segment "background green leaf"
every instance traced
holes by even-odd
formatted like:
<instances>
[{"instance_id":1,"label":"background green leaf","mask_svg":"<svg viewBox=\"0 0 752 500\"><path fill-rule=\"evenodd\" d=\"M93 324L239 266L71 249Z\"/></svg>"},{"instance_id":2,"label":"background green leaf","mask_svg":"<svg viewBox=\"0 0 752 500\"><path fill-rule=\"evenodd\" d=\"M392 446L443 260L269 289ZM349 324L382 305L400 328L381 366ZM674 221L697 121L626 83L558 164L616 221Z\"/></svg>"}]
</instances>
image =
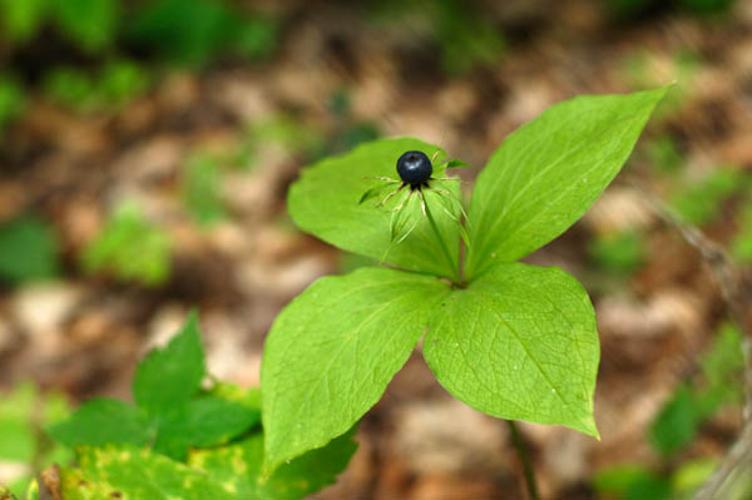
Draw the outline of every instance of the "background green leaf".
<instances>
[{"instance_id":1,"label":"background green leaf","mask_svg":"<svg viewBox=\"0 0 752 500\"><path fill-rule=\"evenodd\" d=\"M168 415L190 400L198 392L201 381L205 374L204 355L196 313L191 313L182 329L169 343L165 348L152 350L141 362L137 368L133 383L133 394L137 404L152 415Z\"/></svg>"},{"instance_id":2,"label":"background green leaf","mask_svg":"<svg viewBox=\"0 0 752 500\"><path fill-rule=\"evenodd\" d=\"M45 467L53 463L66 463L71 457L70 450L52 443L42 428L59 421L69 413L68 403L62 395L54 393L40 393L39 389L30 381L18 385L9 393L0 393L0 462L10 467L3 480L10 489L20 498L25 491L37 467ZM13 474L13 465L21 467Z\"/></svg>"},{"instance_id":3,"label":"background green leaf","mask_svg":"<svg viewBox=\"0 0 752 500\"><path fill-rule=\"evenodd\" d=\"M561 424L594 436L598 435L593 418L593 396L599 358L599 348L594 311L586 292L575 280L559 269L515 264L497 266L464 289L455 290L442 304L441 311L433 321L424 343L424 356L440 383L453 395L476 409L500 418L524 420L547 424Z\"/></svg>"},{"instance_id":4,"label":"background green leaf","mask_svg":"<svg viewBox=\"0 0 752 500\"><path fill-rule=\"evenodd\" d=\"M78 43L82 48L90 52L99 52L106 48L115 38L120 3L115 0L53 0L55 19L60 30L73 41Z\"/></svg>"},{"instance_id":5,"label":"background green leaf","mask_svg":"<svg viewBox=\"0 0 752 500\"><path fill-rule=\"evenodd\" d=\"M373 177L384 176L397 179L396 162L401 154L409 150L421 150L431 157L439 148L411 138L395 138L375 141L360 146L346 154L328 158L304 170L299 180L291 187L288 197L288 211L300 228L342 249L377 259L409 270L453 277L455 272L446 259L427 220L422 214L418 203L412 203L405 215L410 221L418 221L418 225L411 235L400 244L392 245L390 237L390 214L388 209L375 207L377 200L360 204L359 200L366 191L384 183ZM459 251L459 233L457 224L439 208L439 202L433 195L430 201L434 216L455 262ZM446 182L445 187L457 191L458 185ZM435 168L434 176L442 177L444 172ZM396 185L384 193L398 189Z\"/></svg>"},{"instance_id":6,"label":"background green leaf","mask_svg":"<svg viewBox=\"0 0 752 500\"><path fill-rule=\"evenodd\" d=\"M183 408L161 420L158 438L155 444L155 450L179 460L184 459L190 447L208 447L220 445L241 434L254 425L260 423L261 415L259 410L250 409L242 404L211 396L204 396L191 401Z\"/></svg>"},{"instance_id":7,"label":"background green leaf","mask_svg":"<svg viewBox=\"0 0 752 500\"><path fill-rule=\"evenodd\" d=\"M14 42L24 42L34 35L42 23L48 7L49 0L0 0L0 24L2 25L4 37Z\"/></svg>"},{"instance_id":8,"label":"background green leaf","mask_svg":"<svg viewBox=\"0 0 752 500\"><path fill-rule=\"evenodd\" d=\"M217 500L236 498L218 482L202 472L147 450L121 445L123 446L83 447L78 450L78 459L81 470L65 470L63 476L63 495L66 500L83 500L107 498L166 500L174 498L204 500L208 499Z\"/></svg>"},{"instance_id":9,"label":"background green leaf","mask_svg":"<svg viewBox=\"0 0 752 500\"><path fill-rule=\"evenodd\" d=\"M262 370L263 423L266 436L266 466L269 472L285 461L296 457L309 450L320 447L347 431L381 396L392 377L405 363L426 326L431 309L449 290L442 282L434 278L379 268L362 268L347 276L321 278L294 300L277 318L266 341Z\"/></svg>"},{"instance_id":10,"label":"background green leaf","mask_svg":"<svg viewBox=\"0 0 752 500\"><path fill-rule=\"evenodd\" d=\"M0 226L0 279L16 282L49 278L53 277L57 270L57 243L51 228L38 218L31 216L24 216Z\"/></svg>"},{"instance_id":11,"label":"background green leaf","mask_svg":"<svg viewBox=\"0 0 752 500\"><path fill-rule=\"evenodd\" d=\"M356 448L351 432L335 439L323 448L311 451L279 467L272 476L264 480L261 476L264 446L262 434L257 434L233 445L215 449L199 450L190 454L188 462L190 466L206 471L209 475L227 485L231 485L231 489L237 498L251 498L261 500L297 499L314 492L334 482L338 474L345 468Z\"/></svg>"},{"instance_id":12,"label":"background green leaf","mask_svg":"<svg viewBox=\"0 0 752 500\"><path fill-rule=\"evenodd\" d=\"M514 261L537 249L559 235L580 218L617 174L631 152L652 111L667 92L667 87L655 90L625 95L580 96L551 107L534 120L512 133L492 156L477 180L469 212L472 245L469 251L467 273L470 278L486 270L495 263Z\"/></svg>"},{"instance_id":13,"label":"background green leaf","mask_svg":"<svg viewBox=\"0 0 752 500\"><path fill-rule=\"evenodd\" d=\"M137 281L147 286L154 286L166 281L170 273L170 250L171 244L168 234L149 220L134 203L124 203L115 210L98 236L86 246L82 258L83 267L89 272L104 270L110 272L120 279Z\"/></svg>"},{"instance_id":14,"label":"background green leaf","mask_svg":"<svg viewBox=\"0 0 752 500\"><path fill-rule=\"evenodd\" d=\"M81 445L126 444L141 445L146 444L150 438L147 418L138 408L118 400L107 398L96 398L88 401L75 411L68 419L53 426L49 430L50 435L55 439L66 446L73 447Z\"/></svg>"}]
</instances>

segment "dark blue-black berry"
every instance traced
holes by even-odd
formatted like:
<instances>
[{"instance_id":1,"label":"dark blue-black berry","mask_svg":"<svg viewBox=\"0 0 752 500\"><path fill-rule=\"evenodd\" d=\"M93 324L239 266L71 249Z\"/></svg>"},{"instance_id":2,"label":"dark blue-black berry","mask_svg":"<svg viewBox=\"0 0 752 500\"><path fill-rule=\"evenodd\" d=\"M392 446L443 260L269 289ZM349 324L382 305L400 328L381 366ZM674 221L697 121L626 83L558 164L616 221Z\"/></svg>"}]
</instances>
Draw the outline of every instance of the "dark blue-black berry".
<instances>
[{"instance_id":1,"label":"dark blue-black berry","mask_svg":"<svg viewBox=\"0 0 752 500\"><path fill-rule=\"evenodd\" d=\"M401 155L397 161L397 171L404 184L409 186L413 189L419 189L428 186L428 181L431 177L433 170L431 162L428 156L424 153L420 151L407 151Z\"/></svg>"}]
</instances>

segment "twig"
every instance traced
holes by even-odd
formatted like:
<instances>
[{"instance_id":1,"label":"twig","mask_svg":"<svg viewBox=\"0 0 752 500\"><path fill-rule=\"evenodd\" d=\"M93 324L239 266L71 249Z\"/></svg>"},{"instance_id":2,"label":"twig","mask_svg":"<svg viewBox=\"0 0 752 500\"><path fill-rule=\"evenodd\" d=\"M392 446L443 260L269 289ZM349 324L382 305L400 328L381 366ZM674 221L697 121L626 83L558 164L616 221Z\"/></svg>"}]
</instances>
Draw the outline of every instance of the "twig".
<instances>
[{"instance_id":1,"label":"twig","mask_svg":"<svg viewBox=\"0 0 752 500\"><path fill-rule=\"evenodd\" d=\"M515 422L511 420L506 420L510 431L513 446L514 446L519 460L522 467L527 489L529 500L539 500L540 498L538 491L535 473L528 451L526 444L520 434Z\"/></svg>"},{"instance_id":2,"label":"twig","mask_svg":"<svg viewBox=\"0 0 752 500\"><path fill-rule=\"evenodd\" d=\"M703 260L709 267L722 293L729 315L743 333L742 348L745 360L744 384L745 400L743 412L743 425L739 436L717 469L695 494L695 500L707 500L739 498L752 498L752 326L749 320L749 313L752 309L752 293L744 272L737 266L722 247L708 238L697 228L685 222L656 196L648 192L635 183L631 183L634 188L641 193L659 218L678 231L686 242L698 251Z\"/></svg>"}]
</instances>

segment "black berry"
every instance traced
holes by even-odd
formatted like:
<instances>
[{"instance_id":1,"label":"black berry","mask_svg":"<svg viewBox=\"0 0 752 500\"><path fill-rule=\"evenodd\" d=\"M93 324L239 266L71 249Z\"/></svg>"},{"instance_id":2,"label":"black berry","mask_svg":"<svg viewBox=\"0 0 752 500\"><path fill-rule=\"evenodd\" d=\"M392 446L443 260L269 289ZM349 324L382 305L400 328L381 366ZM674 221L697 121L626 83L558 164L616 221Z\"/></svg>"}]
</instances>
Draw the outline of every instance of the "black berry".
<instances>
[{"instance_id":1,"label":"black berry","mask_svg":"<svg viewBox=\"0 0 752 500\"><path fill-rule=\"evenodd\" d=\"M420 151L407 151L401 155L397 161L397 171L401 179L406 185L410 185L411 189L418 189L427 185L428 180L430 179L433 171L431 162L428 156L424 153Z\"/></svg>"}]
</instances>

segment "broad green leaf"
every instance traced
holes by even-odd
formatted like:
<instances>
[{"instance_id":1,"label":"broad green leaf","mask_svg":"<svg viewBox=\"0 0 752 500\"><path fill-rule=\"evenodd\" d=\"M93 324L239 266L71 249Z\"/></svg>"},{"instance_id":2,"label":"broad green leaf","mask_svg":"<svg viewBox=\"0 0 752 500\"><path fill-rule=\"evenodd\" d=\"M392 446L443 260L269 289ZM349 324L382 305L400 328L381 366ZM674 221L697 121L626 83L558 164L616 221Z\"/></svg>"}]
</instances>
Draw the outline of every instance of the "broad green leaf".
<instances>
[{"instance_id":1,"label":"broad green leaf","mask_svg":"<svg viewBox=\"0 0 752 500\"><path fill-rule=\"evenodd\" d=\"M405 210L405 217L411 222L417 222L417 228L400 244L394 244L390 236L391 209L398 203L399 196L392 197L389 204L380 208L376 206L386 195L378 195L379 199L359 203L364 194L385 183L375 177L388 177L397 181L396 162L401 154L409 150L420 150L431 156L440 150L436 147L412 138L393 138L371 142L360 146L346 154L325 159L303 171L299 180L292 185L288 197L288 211L299 227L323 240L344 250L374 258L409 270L451 277L455 276L459 249L459 226L440 208L438 195L428 190L430 207L451 255L452 262L445 256L427 219L421 212L420 203L409 203ZM455 182L445 181L432 184L457 193L458 187ZM444 169L435 166L434 177L445 176ZM385 192L394 192L400 185L395 184ZM403 189L405 197L409 191Z\"/></svg>"},{"instance_id":2,"label":"broad green leaf","mask_svg":"<svg viewBox=\"0 0 752 500\"><path fill-rule=\"evenodd\" d=\"M52 229L38 218L29 216L19 218L0 226L0 279L4 279L14 282L42 279L53 277L57 270L57 262L56 258L57 244Z\"/></svg>"},{"instance_id":3,"label":"broad green leaf","mask_svg":"<svg viewBox=\"0 0 752 500\"><path fill-rule=\"evenodd\" d=\"M579 219L616 175L628 157L655 106L666 95L667 87L656 90L625 95L581 96L551 107L537 118L511 134L495 152L477 180L469 213L472 246L469 251L467 272L469 277L477 276L499 262L512 262L534 251L558 236Z\"/></svg>"},{"instance_id":4,"label":"broad green leaf","mask_svg":"<svg viewBox=\"0 0 752 500\"><path fill-rule=\"evenodd\" d=\"M191 401L184 407L161 420L157 439L154 447L156 451L164 453L178 460L184 459L190 447L210 447L225 443L246 431L260 422L261 415L259 410L251 409L242 404L211 396L205 396Z\"/></svg>"},{"instance_id":5,"label":"broad green leaf","mask_svg":"<svg viewBox=\"0 0 752 500\"><path fill-rule=\"evenodd\" d=\"M442 304L425 339L424 356L440 383L455 397L481 411L500 418L525 420L545 424L561 424L594 436L598 435L593 417L593 398L599 355L599 349L594 312L585 290L571 277L558 269L516 264L498 265L470 284L468 288L455 290Z\"/></svg>"},{"instance_id":6,"label":"broad green leaf","mask_svg":"<svg viewBox=\"0 0 752 500\"><path fill-rule=\"evenodd\" d=\"M191 500L219 500L236 498L218 482L205 473L146 450L127 446L108 446L96 448L86 447L79 448L78 455L80 470L63 470L63 497L67 500L83 500L107 498L121 498L127 500L139 500L143 499L156 500L180 499ZM102 496L101 492L107 492L108 496Z\"/></svg>"},{"instance_id":7,"label":"broad green leaf","mask_svg":"<svg viewBox=\"0 0 752 500\"><path fill-rule=\"evenodd\" d=\"M82 445L126 444L141 445L146 444L151 437L148 420L141 410L129 404L118 400L106 398L96 398L88 401L79 408L66 420L52 426L49 430L50 435L56 440L65 445L71 447Z\"/></svg>"},{"instance_id":8,"label":"broad green leaf","mask_svg":"<svg viewBox=\"0 0 752 500\"><path fill-rule=\"evenodd\" d=\"M682 384L677 389L671 399L662 409L649 429L649 440L654 449L664 456L671 456L690 444L695 437L704 418L703 411L697 396L689 386Z\"/></svg>"},{"instance_id":9,"label":"broad green leaf","mask_svg":"<svg viewBox=\"0 0 752 500\"><path fill-rule=\"evenodd\" d=\"M319 448L348 430L381 396L390 380L406 361L426 327L432 308L449 292L449 288L436 278L379 268L362 268L347 276L321 278L294 300L277 318L267 339L262 367L263 424L266 435L266 468L269 473L279 465L312 449Z\"/></svg>"},{"instance_id":10,"label":"broad green leaf","mask_svg":"<svg viewBox=\"0 0 752 500\"><path fill-rule=\"evenodd\" d=\"M262 434L257 434L236 444L219 448L194 451L189 455L188 464L192 467L206 472L213 478L221 482L238 498L251 498L259 500L290 500L302 498L334 482L338 474L345 468L356 448L351 432L335 439L323 448L311 451L279 467L272 476L265 480L261 476L264 447Z\"/></svg>"},{"instance_id":11,"label":"broad green leaf","mask_svg":"<svg viewBox=\"0 0 752 500\"><path fill-rule=\"evenodd\" d=\"M197 316L192 312L182 329L169 343L165 348L153 350L142 360L137 368L133 383L133 393L136 403L152 415L168 415L189 401L197 392L205 373L204 356Z\"/></svg>"}]
</instances>

